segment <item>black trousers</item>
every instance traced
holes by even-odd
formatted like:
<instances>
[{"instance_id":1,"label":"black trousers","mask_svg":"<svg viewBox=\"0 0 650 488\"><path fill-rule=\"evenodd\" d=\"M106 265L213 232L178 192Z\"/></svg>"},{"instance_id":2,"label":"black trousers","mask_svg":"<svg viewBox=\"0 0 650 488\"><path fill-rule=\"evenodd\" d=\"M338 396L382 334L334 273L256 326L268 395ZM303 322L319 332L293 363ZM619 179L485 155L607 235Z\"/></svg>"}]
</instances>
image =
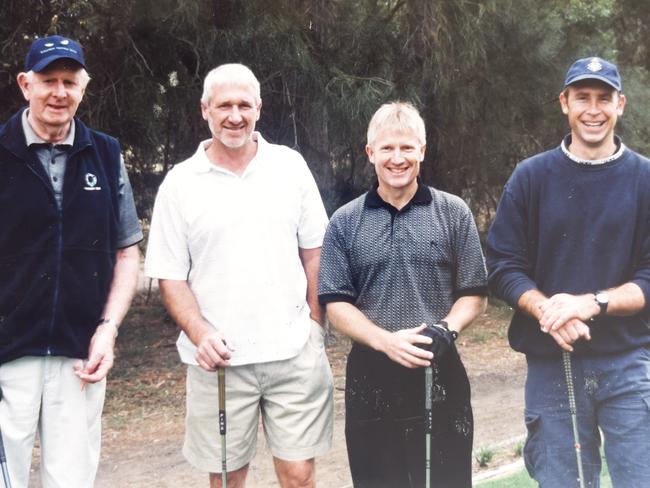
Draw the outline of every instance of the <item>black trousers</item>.
<instances>
[{"instance_id":1,"label":"black trousers","mask_svg":"<svg viewBox=\"0 0 650 488\"><path fill-rule=\"evenodd\" d=\"M424 368L411 370L391 361L387 356L355 343L348 357L345 398L346 408L346 439L350 468L355 488L412 488L425 486ZM471 474L473 431L473 418L470 401L470 387L466 372L454 347L448 351L434 367L433 403L432 407L433 429L431 440L431 486L437 488L471 488Z\"/></svg>"}]
</instances>

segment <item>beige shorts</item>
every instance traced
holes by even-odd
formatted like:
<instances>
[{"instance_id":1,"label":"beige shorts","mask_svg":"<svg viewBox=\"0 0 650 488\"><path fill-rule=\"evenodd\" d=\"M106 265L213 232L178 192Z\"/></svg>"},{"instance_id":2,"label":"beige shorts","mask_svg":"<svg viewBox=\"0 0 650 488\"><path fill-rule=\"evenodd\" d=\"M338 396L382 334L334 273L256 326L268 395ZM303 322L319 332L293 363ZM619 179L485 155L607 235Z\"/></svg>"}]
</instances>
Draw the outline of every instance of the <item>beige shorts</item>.
<instances>
[{"instance_id":1,"label":"beige shorts","mask_svg":"<svg viewBox=\"0 0 650 488\"><path fill-rule=\"evenodd\" d=\"M0 380L3 396L0 402L0 420L10 478L13 488L27 488L29 479L33 445L37 429L40 435L41 453L41 479L43 487L60 487L93 488L99 460L101 436L101 415L104 401L106 381L86 385L82 392L81 382L73 371L73 365L80 360L61 357L46 356L42 357L24 357L0 365Z\"/></svg>"},{"instance_id":2,"label":"beige shorts","mask_svg":"<svg viewBox=\"0 0 650 488\"><path fill-rule=\"evenodd\" d=\"M310 459L328 452L331 445L333 422L333 387L331 371L324 347L324 328L312 321L311 334L301 353L296 357L285 360L231 367L226 369L226 446L228 471L236 470L248 464L255 455L259 418L261 412L266 439L273 456L281 460L294 461ZM204 471L215 473L221 472L221 455L218 413L218 382L216 373L208 372L197 366L189 365L187 373L186 430L183 454L192 465Z\"/></svg>"}]
</instances>

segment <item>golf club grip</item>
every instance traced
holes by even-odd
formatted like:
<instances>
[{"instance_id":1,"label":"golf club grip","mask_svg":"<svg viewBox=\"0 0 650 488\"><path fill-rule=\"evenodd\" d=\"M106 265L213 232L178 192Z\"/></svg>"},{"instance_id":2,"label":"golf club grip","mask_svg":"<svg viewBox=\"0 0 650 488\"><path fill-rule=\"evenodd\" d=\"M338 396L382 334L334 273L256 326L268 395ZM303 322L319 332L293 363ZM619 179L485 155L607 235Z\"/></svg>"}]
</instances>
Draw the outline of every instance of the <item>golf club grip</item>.
<instances>
[{"instance_id":1,"label":"golf club grip","mask_svg":"<svg viewBox=\"0 0 650 488\"><path fill-rule=\"evenodd\" d=\"M573 379L573 371L571 356L568 351L563 351L562 356L564 369L566 380L570 414L571 417L575 451L578 473L579 488L585 488L583 467L581 453L581 446L577 422L577 418L575 394Z\"/></svg>"},{"instance_id":2,"label":"golf club grip","mask_svg":"<svg viewBox=\"0 0 650 488\"><path fill-rule=\"evenodd\" d=\"M225 372L223 368L218 368L217 375L218 373L218 383L219 405L219 429L221 435L225 435L226 431L226 425L225 402Z\"/></svg>"},{"instance_id":3,"label":"golf club grip","mask_svg":"<svg viewBox=\"0 0 650 488\"><path fill-rule=\"evenodd\" d=\"M433 378L432 367L428 366L425 370L425 434L432 434L432 400Z\"/></svg>"},{"instance_id":4,"label":"golf club grip","mask_svg":"<svg viewBox=\"0 0 650 488\"><path fill-rule=\"evenodd\" d=\"M575 415L576 411L575 394L572 372L571 357L569 351L563 351L563 362L565 375L566 379L567 389L569 404L570 413Z\"/></svg>"}]
</instances>

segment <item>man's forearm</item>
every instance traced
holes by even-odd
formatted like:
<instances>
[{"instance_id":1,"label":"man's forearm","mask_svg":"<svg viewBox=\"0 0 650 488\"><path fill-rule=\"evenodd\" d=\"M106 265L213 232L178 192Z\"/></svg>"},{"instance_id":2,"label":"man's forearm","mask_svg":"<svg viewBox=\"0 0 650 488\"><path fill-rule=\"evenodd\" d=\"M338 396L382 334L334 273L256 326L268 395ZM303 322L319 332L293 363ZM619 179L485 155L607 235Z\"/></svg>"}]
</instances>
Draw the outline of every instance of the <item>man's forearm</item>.
<instances>
[{"instance_id":1,"label":"man's forearm","mask_svg":"<svg viewBox=\"0 0 650 488\"><path fill-rule=\"evenodd\" d=\"M326 305L326 312L331 324L339 331L349 337L353 340L379 351L382 350L382 342L383 336L390 333L376 325L371 321L355 306L346 302L333 302Z\"/></svg>"},{"instance_id":2,"label":"man's forearm","mask_svg":"<svg viewBox=\"0 0 650 488\"><path fill-rule=\"evenodd\" d=\"M609 297L609 302L607 308L607 315L620 316L628 316L636 314L645 308L646 302L644 294L640 287L634 283L626 283L621 286L605 290Z\"/></svg>"},{"instance_id":3,"label":"man's forearm","mask_svg":"<svg viewBox=\"0 0 650 488\"><path fill-rule=\"evenodd\" d=\"M536 289L532 289L523 293L519 298L517 302L517 305L519 309L539 321L542 316L542 312L539 306L548 299L543 293Z\"/></svg>"},{"instance_id":4,"label":"man's forearm","mask_svg":"<svg viewBox=\"0 0 650 488\"><path fill-rule=\"evenodd\" d=\"M426 326L422 324L416 324L410 328L402 329L395 332L390 332L378 326L371 321L355 306L346 302L333 302L327 304L326 309L329 318L334 327L355 341L386 355L389 359L408 368L415 368L429 366L434 353L421 346L431 344L431 338L422 334Z\"/></svg>"},{"instance_id":5,"label":"man's forearm","mask_svg":"<svg viewBox=\"0 0 650 488\"><path fill-rule=\"evenodd\" d=\"M139 245L135 244L126 248L120 249L116 252L116 261L114 267L113 277L109 293L103 309L102 318L109 320L116 326L120 324L124 318L128 310L137 287L137 281L140 264L140 256L138 246Z\"/></svg>"},{"instance_id":6,"label":"man's forearm","mask_svg":"<svg viewBox=\"0 0 650 488\"><path fill-rule=\"evenodd\" d=\"M305 273L307 281L307 285L306 300L310 308L311 314L311 318L322 325L323 323L323 311L318 300L318 276L320 264L320 259L321 247L308 249L299 248L299 254Z\"/></svg>"},{"instance_id":7,"label":"man's forearm","mask_svg":"<svg viewBox=\"0 0 650 488\"><path fill-rule=\"evenodd\" d=\"M195 297L186 280L175 280L159 279L159 287L164 304L167 311L174 321L187 335L194 344L198 345L205 334L214 331L203 317Z\"/></svg>"},{"instance_id":8,"label":"man's forearm","mask_svg":"<svg viewBox=\"0 0 650 488\"><path fill-rule=\"evenodd\" d=\"M468 326L470 325L473 320L485 311L487 304L487 298L483 296L464 296L457 299L450 310L445 319L448 323L450 329L460 332Z\"/></svg>"},{"instance_id":9,"label":"man's forearm","mask_svg":"<svg viewBox=\"0 0 650 488\"><path fill-rule=\"evenodd\" d=\"M597 302L594 293L600 290L576 295L565 293L558 293L545 300L538 306L541 316L536 317L544 331L557 330L572 319L577 319L584 323L592 319L597 318L602 314L601 307ZM645 298L641 289L635 283L626 283L620 286L601 291L605 292L609 298L605 314L612 316L627 316L636 314L645 307Z\"/></svg>"}]
</instances>

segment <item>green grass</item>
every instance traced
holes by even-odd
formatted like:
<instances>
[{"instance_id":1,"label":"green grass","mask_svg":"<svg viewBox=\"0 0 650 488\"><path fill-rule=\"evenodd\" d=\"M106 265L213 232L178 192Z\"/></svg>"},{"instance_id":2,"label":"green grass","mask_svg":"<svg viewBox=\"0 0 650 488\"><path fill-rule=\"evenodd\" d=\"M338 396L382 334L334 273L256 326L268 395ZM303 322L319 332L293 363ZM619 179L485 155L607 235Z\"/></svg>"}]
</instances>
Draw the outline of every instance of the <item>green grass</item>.
<instances>
[{"instance_id":1,"label":"green grass","mask_svg":"<svg viewBox=\"0 0 650 488\"><path fill-rule=\"evenodd\" d=\"M536 488L537 484L529 477L525 469L519 471L512 475L502 478L482 482L476 485L477 488Z\"/></svg>"},{"instance_id":2,"label":"green grass","mask_svg":"<svg viewBox=\"0 0 650 488\"><path fill-rule=\"evenodd\" d=\"M480 467L487 467L493 459L495 453L493 449L487 448L481 448L475 456L475 458Z\"/></svg>"},{"instance_id":3,"label":"green grass","mask_svg":"<svg viewBox=\"0 0 650 488\"><path fill-rule=\"evenodd\" d=\"M523 469L511 475L506 477L493 480L488 480L477 484L475 488L537 488L537 483L529 477L526 470ZM611 480L608 473L606 464L603 461L603 468L601 474L601 488L612 488Z\"/></svg>"},{"instance_id":4,"label":"green grass","mask_svg":"<svg viewBox=\"0 0 650 488\"><path fill-rule=\"evenodd\" d=\"M516 457L521 457L523 454L524 441L520 441L514 446L514 450L513 451Z\"/></svg>"}]
</instances>

